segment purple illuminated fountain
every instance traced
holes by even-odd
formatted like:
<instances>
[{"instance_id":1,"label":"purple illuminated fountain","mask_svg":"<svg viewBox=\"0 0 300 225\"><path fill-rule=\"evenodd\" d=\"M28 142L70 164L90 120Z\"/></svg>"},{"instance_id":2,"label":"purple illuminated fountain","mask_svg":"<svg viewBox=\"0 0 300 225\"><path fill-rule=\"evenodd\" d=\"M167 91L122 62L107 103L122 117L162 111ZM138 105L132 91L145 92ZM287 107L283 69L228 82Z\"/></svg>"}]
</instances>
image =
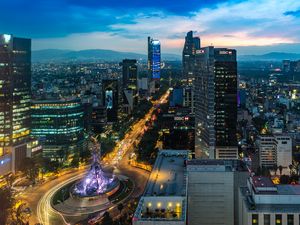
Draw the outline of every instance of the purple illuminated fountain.
<instances>
[{"instance_id":1,"label":"purple illuminated fountain","mask_svg":"<svg viewBox=\"0 0 300 225\"><path fill-rule=\"evenodd\" d=\"M100 157L100 145L95 138L92 138L93 142L93 146L91 151L93 158L91 166L88 172L83 179L78 182L74 184L71 190L71 195L79 197L95 197L99 196L106 195L113 192L118 188L119 184L119 180L113 174L104 172L101 165L99 161Z\"/></svg>"}]
</instances>

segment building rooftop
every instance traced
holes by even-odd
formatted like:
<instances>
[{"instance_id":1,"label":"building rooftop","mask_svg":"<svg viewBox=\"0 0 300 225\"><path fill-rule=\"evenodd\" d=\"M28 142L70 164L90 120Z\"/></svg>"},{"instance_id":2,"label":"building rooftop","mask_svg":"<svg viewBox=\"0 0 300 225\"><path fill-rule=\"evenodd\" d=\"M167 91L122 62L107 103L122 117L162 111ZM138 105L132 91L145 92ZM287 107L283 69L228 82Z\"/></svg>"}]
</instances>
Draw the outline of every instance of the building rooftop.
<instances>
[{"instance_id":1,"label":"building rooftop","mask_svg":"<svg viewBox=\"0 0 300 225\"><path fill-rule=\"evenodd\" d=\"M253 175L252 180L254 187L258 188L261 187L271 187L269 188L275 187L275 186L272 181L269 177L255 176L254 177Z\"/></svg>"},{"instance_id":2,"label":"building rooftop","mask_svg":"<svg viewBox=\"0 0 300 225\"><path fill-rule=\"evenodd\" d=\"M300 185L277 185L278 194L281 195L300 195Z\"/></svg>"},{"instance_id":3,"label":"building rooftop","mask_svg":"<svg viewBox=\"0 0 300 225\"><path fill-rule=\"evenodd\" d=\"M144 196L186 196L186 181L187 177L185 169L185 163L188 158L188 150L163 150L160 151L148 181L147 186L144 193Z\"/></svg>"},{"instance_id":4,"label":"building rooftop","mask_svg":"<svg viewBox=\"0 0 300 225\"><path fill-rule=\"evenodd\" d=\"M295 199L295 196L293 196L293 187L294 187L299 190L300 186L298 185L277 185L283 187L278 187L279 193L275 193L283 197L284 198L278 199L275 196L271 198L273 199L268 198L266 202L268 203L263 203L255 202L255 198L254 197L250 195L249 190L247 187L241 187L240 190L243 196L244 196L244 200L246 204L249 211L254 212L266 212L270 213L271 212L275 213L278 212L282 213L284 212L291 213L293 212L298 213L300 210L300 205L298 199ZM270 193L266 193L265 192L266 196L270 196ZM298 197L299 193L296 193L297 197ZM285 192L282 190L286 188ZM296 200L293 202L292 198ZM283 191L281 194L278 194L282 191Z\"/></svg>"},{"instance_id":5,"label":"building rooftop","mask_svg":"<svg viewBox=\"0 0 300 225\"><path fill-rule=\"evenodd\" d=\"M212 171L218 172L222 172L222 171L226 172L239 171L248 171L246 164L243 161L239 160L210 159L195 159L187 161L188 170L191 170L196 169L197 171L201 171L199 170L214 172Z\"/></svg>"},{"instance_id":6,"label":"building rooftop","mask_svg":"<svg viewBox=\"0 0 300 225\"><path fill-rule=\"evenodd\" d=\"M133 218L133 224L139 221L148 222L153 225L155 221L168 221L168 224L186 224L186 210L187 182L186 161L188 160L189 152L188 150L161 150L158 155L143 195L140 200Z\"/></svg>"}]
</instances>

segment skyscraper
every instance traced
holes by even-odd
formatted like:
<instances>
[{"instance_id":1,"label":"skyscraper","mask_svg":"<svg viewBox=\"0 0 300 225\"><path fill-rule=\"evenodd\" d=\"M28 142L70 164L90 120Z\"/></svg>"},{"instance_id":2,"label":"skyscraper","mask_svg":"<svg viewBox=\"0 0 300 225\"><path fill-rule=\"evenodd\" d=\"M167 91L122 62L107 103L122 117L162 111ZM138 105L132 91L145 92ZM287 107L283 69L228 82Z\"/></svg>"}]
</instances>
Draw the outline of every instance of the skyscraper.
<instances>
[{"instance_id":1,"label":"skyscraper","mask_svg":"<svg viewBox=\"0 0 300 225\"><path fill-rule=\"evenodd\" d=\"M56 99L54 100L37 100L32 102L32 136L39 139L43 146L43 155L51 159L62 160L66 159L68 156L78 154L83 151L85 146L84 139L84 111L80 99Z\"/></svg>"},{"instance_id":2,"label":"skyscraper","mask_svg":"<svg viewBox=\"0 0 300 225\"><path fill-rule=\"evenodd\" d=\"M5 174L9 172L14 172L20 169L22 165L22 162L26 156L27 144L30 132L30 110L31 88L31 39L18 38L7 34L0 34L0 174Z\"/></svg>"},{"instance_id":3,"label":"skyscraper","mask_svg":"<svg viewBox=\"0 0 300 225\"><path fill-rule=\"evenodd\" d=\"M194 68L196 51L200 49L201 46L199 37L193 37L193 31L189 31L186 36L185 38L185 42L182 54L183 72L183 77L188 80L192 81L195 77L194 72Z\"/></svg>"},{"instance_id":4,"label":"skyscraper","mask_svg":"<svg viewBox=\"0 0 300 225\"><path fill-rule=\"evenodd\" d=\"M153 39L149 37L148 38L148 65L149 77L153 79L160 79L161 61L161 48L160 41L158 40Z\"/></svg>"},{"instance_id":5,"label":"skyscraper","mask_svg":"<svg viewBox=\"0 0 300 225\"><path fill-rule=\"evenodd\" d=\"M195 130L196 135L195 146L196 155L199 157L209 156L211 158L219 158L223 159L230 158L237 158L236 128L237 120L237 72L236 51L232 49L220 48L215 48L211 46L196 51L195 66Z\"/></svg>"},{"instance_id":6,"label":"skyscraper","mask_svg":"<svg viewBox=\"0 0 300 225\"><path fill-rule=\"evenodd\" d=\"M127 89L127 88L135 90L137 89L137 75L138 77L137 70L137 60L133 59L124 59L121 64L122 66L122 79L123 85L122 83L123 89Z\"/></svg>"},{"instance_id":7,"label":"skyscraper","mask_svg":"<svg viewBox=\"0 0 300 225\"><path fill-rule=\"evenodd\" d=\"M138 76L137 65L137 61L134 59L124 59L121 64L122 66L122 90L123 106L124 110L127 114L131 114L134 106L137 102L138 93L137 88L137 80Z\"/></svg>"}]
</instances>

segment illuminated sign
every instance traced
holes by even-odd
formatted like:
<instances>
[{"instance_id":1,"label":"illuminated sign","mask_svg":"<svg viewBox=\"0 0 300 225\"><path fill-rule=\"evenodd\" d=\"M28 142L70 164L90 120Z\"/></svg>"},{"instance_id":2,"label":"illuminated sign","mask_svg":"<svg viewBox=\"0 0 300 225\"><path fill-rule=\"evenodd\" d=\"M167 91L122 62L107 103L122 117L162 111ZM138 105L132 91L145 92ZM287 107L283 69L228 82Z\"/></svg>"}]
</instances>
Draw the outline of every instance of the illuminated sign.
<instances>
[{"instance_id":1,"label":"illuminated sign","mask_svg":"<svg viewBox=\"0 0 300 225\"><path fill-rule=\"evenodd\" d=\"M10 162L10 158L4 158L6 159L2 159L0 162L0 165L3 165L9 162Z\"/></svg>"},{"instance_id":2,"label":"illuminated sign","mask_svg":"<svg viewBox=\"0 0 300 225\"><path fill-rule=\"evenodd\" d=\"M105 105L107 109L112 109L113 107L113 91L111 90L107 90L105 93L105 100L106 104Z\"/></svg>"},{"instance_id":3,"label":"illuminated sign","mask_svg":"<svg viewBox=\"0 0 300 225\"><path fill-rule=\"evenodd\" d=\"M11 35L7 34L3 34L3 36L5 44L8 44L9 43L11 39Z\"/></svg>"},{"instance_id":4,"label":"illuminated sign","mask_svg":"<svg viewBox=\"0 0 300 225\"><path fill-rule=\"evenodd\" d=\"M152 43L154 45L159 45L161 43L157 40L153 40Z\"/></svg>"},{"instance_id":5,"label":"illuminated sign","mask_svg":"<svg viewBox=\"0 0 300 225\"><path fill-rule=\"evenodd\" d=\"M42 146L41 145L34 148L32 148L31 152L33 153L38 151L41 150L42 150Z\"/></svg>"},{"instance_id":6,"label":"illuminated sign","mask_svg":"<svg viewBox=\"0 0 300 225\"><path fill-rule=\"evenodd\" d=\"M189 117L185 116L175 116L174 119L176 121L188 121L189 119Z\"/></svg>"},{"instance_id":7,"label":"illuminated sign","mask_svg":"<svg viewBox=\"0 0 300 225\"><path fill-rule=\"evenodd\" d=\"M200 50L196 50L196 54L201 54L205 53L205 50L201 49Z\"/></svg>"},{"instance_id":8,"label":"illuminated sign","mask_svg":"<svg viewBox=\"0 0 300 225\"><path fill-rule=\"evenodd\" d=\"M232 55L232 51L227 51L223 50L218 52L220 53L218 54L223 55Z\"/></svg>"}]
</instances>

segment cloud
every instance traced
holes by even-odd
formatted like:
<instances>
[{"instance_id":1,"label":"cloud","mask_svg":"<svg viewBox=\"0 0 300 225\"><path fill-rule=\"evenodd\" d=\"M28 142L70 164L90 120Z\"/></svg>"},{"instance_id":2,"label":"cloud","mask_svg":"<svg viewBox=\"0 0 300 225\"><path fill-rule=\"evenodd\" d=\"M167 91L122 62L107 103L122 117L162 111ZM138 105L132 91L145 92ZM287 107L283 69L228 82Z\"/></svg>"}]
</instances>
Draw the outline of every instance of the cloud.
<instances>
[{"instance_id":1,"label":"cloud","mask_svg":"<svg viewBox=\"0 0 300 225\"><path fill-rule=\"evenodd\" d=\"M293 11L288 11L283 14L287 15L290 15L298 17L300 16L300 8L299 10Z\"/></svg>"},{"instance_id":2,"label":"cloud","mask_svg":"<svg viewBox=\"0 0 300 225\"><path fill-rule=\"evenodd\" d=\"M119 34L126 33L126 35L133 34L152 35L166 41L166 43L162 41L162 45L166 44L171 48L179 48L184 36L183 31L196 30L201 37L205 45L212 43L217 46L258 46L273 45L283 43L295 43L300 41L299 19L285 12L300 7L300 1L286 0L288 1L274 0L250 0L236 3L232 1L215 5L214 7L201 9L186 16L169 14L165 16L164 12L160 12L155 16L144 15L140 16L136 16L133 20L133 24L120 23L114 24L109 27L113 30L118 30ZM174 45L168 44L171 40Z\"/></svg>"},{"instance_id":3,"label":"cloud","mask_svg":"<svg viewBox=\"0 0 300 225\"><path fill-rule=\"evenodd\" d=\"M53 47L78 49L91 48L104 48L125 51L146 52L146 36L152 36L161 40L163 51L178 53L182 51L185 33L190 30L194 30L201 38L202 45L229 46L263 46L272 46L277 47L281 44L291 44L300 42L299 11L300 5L300 1L288 0L265 0L219 1L184 10L180 13L167 6L170 1L163 1L162 6L155 0L152 5L143 1L126 1L116 7L110 6L117 0L106 1L100 8L99 1L85 1L64 0L68 3L65 10L67 14L63 16L59 13L50 12L49 18L56 17L63 21L54 18L54 23L44 27L44 36L37 36L33 43L35 48ZM44 38L56 28L61 34L56 38ZM174 3L179 10L179 4L186 5L179 0ZM129 3L126 11L126 2ZM46 25L49 19L45 20Z\"/></svg>"}]
</instances>

